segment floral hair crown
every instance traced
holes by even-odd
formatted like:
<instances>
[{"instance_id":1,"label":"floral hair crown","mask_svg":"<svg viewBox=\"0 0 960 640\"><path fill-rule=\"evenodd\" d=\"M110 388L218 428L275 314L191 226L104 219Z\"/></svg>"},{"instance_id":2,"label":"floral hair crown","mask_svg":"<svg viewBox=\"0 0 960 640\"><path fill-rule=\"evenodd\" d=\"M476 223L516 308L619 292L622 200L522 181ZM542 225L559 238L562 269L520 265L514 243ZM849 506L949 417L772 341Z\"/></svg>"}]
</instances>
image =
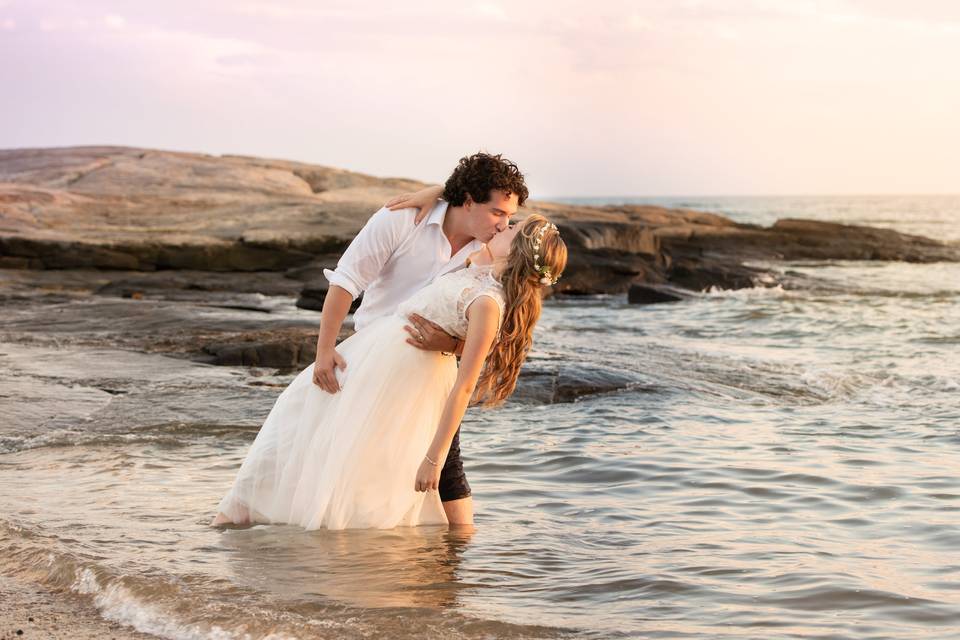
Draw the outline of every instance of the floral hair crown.
<instances>
[{"instance_id":1,"label":"floral hair crown","mask_svg":"<svg viewBox=\"0 0 960 640\"><path fill-rule=\"evenodd\" d=\"M559 233L559 231L555 224L548 223L541 226L533 239L532 247L534 251L534 270L541 276L539 282L543 285L555 285L559 279L560 275L553 277L550 272L549 267L540 264L540 250L545 232L550 229Z\"/></svg>"}]
</instances>

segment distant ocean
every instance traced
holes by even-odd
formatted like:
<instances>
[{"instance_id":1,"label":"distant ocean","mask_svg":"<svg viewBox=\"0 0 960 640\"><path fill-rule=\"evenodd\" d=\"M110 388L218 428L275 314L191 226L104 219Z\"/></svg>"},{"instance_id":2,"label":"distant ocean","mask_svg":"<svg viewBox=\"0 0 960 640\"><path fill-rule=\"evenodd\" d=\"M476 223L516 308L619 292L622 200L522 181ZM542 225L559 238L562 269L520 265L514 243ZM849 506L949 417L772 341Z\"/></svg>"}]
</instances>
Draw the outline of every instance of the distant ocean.
<instances>
[{"instance_id":1,"label":"distant ocean","mask_svg":"<svg viewBox=\"0 0 960 640\"><path fill-rule=\"evenodd\" d=\"M648 204L673 208L683 208L721 213L736 221L768 226L780 218L796 217L897 229L901 232L927 236L945 240L960 240L960 195L908 195L886 196L854 195L850 196L773 196L619 197L545 198L552 201L594 205L617 204Z\"/></svg>"},{"instance_id":2,"label":"distant ocean","mask_svg":"<svg viewBox=\"0 0 960 640\"><path fill-rule=\"evenodd\" d=\"M576 371L615 372L637 380L631 388L566 404L535 406L513 403L493 412L470 411L461 435L466 471L475 494L478 530L473 536L427 527L412 530L306 533L289 525L218 531L206 525L274 399L293 374L211 366L75 343L43 349L23 338L31 329L11 316L0 323L4 332L0 388L28 411L44 402L39 391L57 384L60 415L43 437L0 437L0 568L85 597L106 617L165 638L689 638L742 640L783 638L944 639L960 636L960 265L808 260L767 266L809 275L810 289L711 290L679 303L631 306L623 295L552 299L546 304L531 359ZM941 239L960 241L960 196L859 197L575 199L590 204L633 202L716 211L742 222L766 225L788 216L886 227ZM18 301L18 317L69 317L72 302L51 306L39 298ZM312 314L278 298L260 318L264 324ZM216 313L246 318L253 311L219 309ZM106 317L98 339L110 340L111 322Z\"/></svg>"}]
</instances>

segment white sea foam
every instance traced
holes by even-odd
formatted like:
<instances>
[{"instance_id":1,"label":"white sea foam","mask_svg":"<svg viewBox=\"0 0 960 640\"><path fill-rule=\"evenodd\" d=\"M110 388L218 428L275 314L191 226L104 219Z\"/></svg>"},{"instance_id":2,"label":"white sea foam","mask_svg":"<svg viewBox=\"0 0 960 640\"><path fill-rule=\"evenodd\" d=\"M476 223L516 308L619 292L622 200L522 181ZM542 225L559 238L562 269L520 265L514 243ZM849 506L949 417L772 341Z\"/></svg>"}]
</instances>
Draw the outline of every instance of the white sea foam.
<instances>
[{"instance_id":1,"label":"white sea foam","mask_svg":"<svg viewBox=\"0 0 960 640\"><path fill-rule=\"evenodd\" d=\"M174 445L182 445L185 439L199 435L214 438L221 438L226 435L233 434L244 436L258 427L235 425L216 425L192 423L173 423L157 425L132 432L87 432L75 429L55 429L45 433L33 436L0 436L0 454L13 453L45 447L72 446L87 446L109 444L129 444L145 442Z\"/></svg>"},{"instance_id":2,"label":"white sea foam","mask_svg":"<svg viewBox=\"0 0 960 640\"><path fill-rule=\"evenodd\" d=\"M76 579L71 588L76 593L92 596L94 604L103 618L133 628L138 631L173 640L259 640L298 640L297 636L281 633L272 633L254 636L245 632L228 630L218 625L205 625L193 624L181 621L158 605L147 603L138 598L118 581L114 579L101 586L94 571L86 566L78 570Z\"/></svg>"},{"instance_id":3,"label":"white sea foam","mask_svg":"<svg viewBox=\"0 0 960 640\"><path fill-rule=\"evenodd\" d=\"M745 288L733 289L725 289L714 285L702 292L703 295L710 297L733 298L746 298L769 297L775 298L784 297L788 297L794 295L791 291L785 289L779 284L774 286L757 286Z\"/></svg>"}]
</instances>

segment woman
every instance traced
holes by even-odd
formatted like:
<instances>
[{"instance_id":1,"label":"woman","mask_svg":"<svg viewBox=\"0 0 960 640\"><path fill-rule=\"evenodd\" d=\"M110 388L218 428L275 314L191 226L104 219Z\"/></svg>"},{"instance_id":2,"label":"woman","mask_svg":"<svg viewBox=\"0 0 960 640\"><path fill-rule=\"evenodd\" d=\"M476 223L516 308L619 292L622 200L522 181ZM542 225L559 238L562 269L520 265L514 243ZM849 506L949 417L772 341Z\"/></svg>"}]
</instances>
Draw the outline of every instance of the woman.
<instances>
[{"instance_id":1,"label":"woman","mask_svg":"<svg viewBox=\"0 0 960 640\"><path fill-rule=\"evenodd\" d=\"M292 523L308 529L383 528L448 522L436 490L444 458L470 401L492 406L501 403L514 391L519 371L531 344L533 329L541 311L541 288L555 283L566 264L567 250L555 225L536 214L494 236L481 252L473 255L467 268L444 275L402 303L395 314L381 318L337 347L348 366L336 372L341 391L331 396L313 384L313 364L302 371L280 395L243 462L233 486L220 503L213 524ZM454 358L414 348L405 341L405 317L417 313L465 341L459 369Z\"/></svg>"}]
</instances>

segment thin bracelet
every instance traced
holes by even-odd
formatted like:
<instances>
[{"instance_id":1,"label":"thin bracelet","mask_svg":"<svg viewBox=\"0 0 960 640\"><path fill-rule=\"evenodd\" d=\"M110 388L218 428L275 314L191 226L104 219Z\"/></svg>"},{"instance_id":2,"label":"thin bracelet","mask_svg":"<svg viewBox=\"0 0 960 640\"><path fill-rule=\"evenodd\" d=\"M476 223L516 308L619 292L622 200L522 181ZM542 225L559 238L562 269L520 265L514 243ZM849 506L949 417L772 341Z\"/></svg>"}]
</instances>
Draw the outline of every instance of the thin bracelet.
<instances>
[{"instance_id":1,"label":"thin bracelet","mask_svg":"<svg viewBox=\"0 0 960 640\"><path fill-rule=\"evenodd\" d=\"M447 356L456 356L456 351L459 346L460 341L459 338L455 338L455 346L453 351L452 352L442 351L441 354Z\"/></svg>"},{"instance_id":2,"label":"thin bracelet","mask_svg":"<svg viewBox=\"0 0 960 640\"><path fill-rule=\"evenodd\" d=\"M438 466L438 463L430 458L429 456L425 454L424 458L433 466Z\"/></svg>"}]
</instances>

